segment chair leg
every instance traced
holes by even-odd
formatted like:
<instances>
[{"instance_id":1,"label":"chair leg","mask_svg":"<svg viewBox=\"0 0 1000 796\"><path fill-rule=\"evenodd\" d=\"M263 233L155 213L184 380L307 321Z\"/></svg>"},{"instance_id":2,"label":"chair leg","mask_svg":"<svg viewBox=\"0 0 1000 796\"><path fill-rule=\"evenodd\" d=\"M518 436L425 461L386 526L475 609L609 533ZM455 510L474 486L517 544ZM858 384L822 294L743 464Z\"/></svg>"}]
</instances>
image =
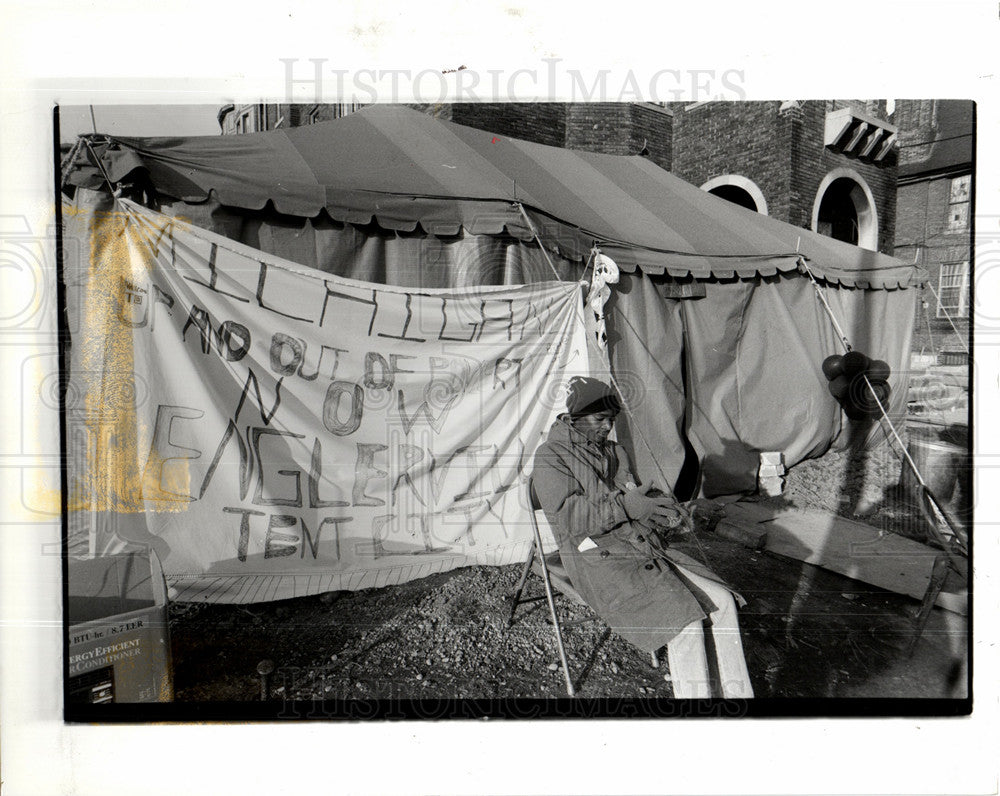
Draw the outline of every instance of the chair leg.
<instances>
[{"instance_id":1,"label":"chair leg","mask_svg":"<svg viewBox=\"0 0 1000 796\"><path fill-rule=\"evenodd\" d=\"M575 691L569 671L568 663L563 643L560 624L556 612L553 592L549 575L548 567L543 554L539 554L539 558L541 565L546 594L549 606L566 685L567 692L570 697L575 696ZM538 541L539 552L542 546ZM534 532L538 535L537 525Z\"/></svg>"},{"instance_id":2,"label":"chair leg","mask_svg":"<svg viewBox=\"0 0 1000 796\"><path fill-rule=\"evenodd\" d=\"M535 554L536 548L536 543L532 541L528 556L523 568L517 587L513 596L511 608L507 624L508 628L512 625L515 613L518 606L529 575Z\"/></svg>"}]
</instances>

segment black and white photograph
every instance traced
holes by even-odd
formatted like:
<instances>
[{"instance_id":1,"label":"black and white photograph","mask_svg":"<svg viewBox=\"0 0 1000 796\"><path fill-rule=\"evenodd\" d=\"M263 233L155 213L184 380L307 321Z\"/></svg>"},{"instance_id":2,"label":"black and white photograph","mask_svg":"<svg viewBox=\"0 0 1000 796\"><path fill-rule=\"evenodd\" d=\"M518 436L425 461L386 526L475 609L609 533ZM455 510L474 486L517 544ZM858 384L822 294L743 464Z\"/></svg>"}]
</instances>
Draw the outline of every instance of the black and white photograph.
<instances>
[{"instance_id":1,"label":"black and white photograph","mask_svg":"<svg viewBox=\"0 0 1000 796\"><path fill-rule=\"evenodd\" d=\"M777 62L739 47L728 23L700 62L695 41L656 55L654 33L616 19L614 54L594 59L595 15L575 44L550 38L560 16L504 3L478 12L454 9L419 28L400 12L355 6L343 17L345 50L287 43L307 26L303 7L266 11L281 39L239 68L223 61L238 36L184 64L126 65L121 77L91 78L119 59L110 40L74 78L59 59L10 83L11 141L33 139L5 173L0 233L5 371L3 586L3 780L12 793L120 793L141 776L151 792L281 792L325 786L322 757L336 763L343 792L967 793L995 779L984 744L995 716L995 644L986 617L997 607L990 444L997 377L990 308L998 226L989 136L997 123L981 52L947 43L954 72L903 73L934 40L931 22L875 11L886 44L837 76L823 70L832 35L865 28L841 18L820 38L818 18L786 29L823 39L815 54L799 35ZM667 748L684 758L666 784L650 761ZM623 761L587 777L584 761L615 746ZM461 43L472 18L490 23L484 50ZM1000 24L995 8L968 2L958 16ZM416 45L417 30L435 29L443 46L433 57ZM210 33L179 24L193 53ZM47 742L61 749L48 771L36 756ZM548 771L547 760L579 760L570 774ZM26 11L24 31L48 29Z\"/></svg>"},{"instance_id":2,"label":"black and white photograph","mask_svg":"<svg viewBox=\"0 0 1000 796\"><path fill-rule=\"evenodd\" d=\"M69 664L67 717L99 720L107 705L170 702L227 717L227 702L255 715L330 717L420 711L419 700L455 700L455 716L515 712L514 699L594 698L602 714L626 699L653 715L685 711L674 699L739 700L699 709L722 716L797 709L897 713L910 698L919 712L968 712L970 252L975 108L973 101L925 99L666 103L261 104L188 109L188 116L215 122L215 135L129 137L99 132L101 117L127 125L130 108L59 108L59 115L96 128L60 142L68 342L66 384ZM168 123L171 108L143 108Z\"/></svg>"}]
</instances>

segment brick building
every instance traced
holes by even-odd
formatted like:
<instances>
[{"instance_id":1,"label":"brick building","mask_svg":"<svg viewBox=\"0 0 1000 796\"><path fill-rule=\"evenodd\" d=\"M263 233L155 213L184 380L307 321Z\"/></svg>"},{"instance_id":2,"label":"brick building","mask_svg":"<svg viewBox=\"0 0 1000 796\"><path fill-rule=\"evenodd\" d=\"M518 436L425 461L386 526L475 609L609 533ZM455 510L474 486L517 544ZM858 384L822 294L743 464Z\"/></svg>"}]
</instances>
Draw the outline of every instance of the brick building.
<instances>
[{"instance_id":1,"label":"brick building","mask_svg":"<svg viewBox=\"0 0 1000 796\"><path fill-rule=\"evenodd\" d=\"M894 117L900 127L900 140L895 257L923 264L930 274L932 289L925 287L922 305L918 311L914 349L946 359L961 358L967 344L971 314L971 251L974 226L973 210L974 180L973 167L975 108L970 100L897 100Z\"/></svg>"},{"instance_id":2,"label":"brick building","mask_svg":"<svg viewBox=\"0 0 1000 796\"><path fill-rule=\"evenodd\" d=\"M642 154L660 166L721 197L796 225L886 253L893 252L894 240L897 129L887 119L885 101L829 101L785 102L733 102L673 103L668 106L646 103L505 104L499 103L439 105L420 109L459 123L545 144L622 155Z\"/></svg>"},{"instance_id":3,"label":"brick building","mask_svg":"<svg viewBox=\"0 0 1000 796\"><path fill-rule=\"evenodd\" d=\"M892 253L894 240L897 129L887 118L885 101L774 101L768 102L671 104L673 114L672 171L688 181L722 197L794 225L813 230L869 249Z\"/></svg>"},{"instance_id":4,"label":"brick building","mask_svg":"<svg viewBox=\"0 0 1000 796\"><path fill-rule=\"evenodd\" d=\"M623 155L643 154L668 171L671 164L671 111L659 103L440 103L410 106L438 118L508 136L553 146ZM298 126L339 118L358 109L362 105L347 103L304 104L262 104L228 105L219 110L219 123L223 134L235 134Z\"/></svg>"},{"instance_id":5,"label":"brick building","mask_svg":"<svg viewBox=\"0 0 1000 796\"><path fill-rule=\"evenodd\" d=\"M339 118L361 108L364 104L350 103L294 104L254 103L222 106L217 115L222 134L238 134L258 132L284 127L296 127Z\"/></svg>"},{"instance_id":6,"label":"brick building","mask_svg":"<svg viewBox=\"0 0 1000 796\"><path fill-rule=\"evenodd\" d=\"M498 134L558 147L620 155L642 154L662 168L671 170L672 139L671 124L673 112L660 103L456 103L416 107L437 117Z\"/></svg>"}]
</instances>

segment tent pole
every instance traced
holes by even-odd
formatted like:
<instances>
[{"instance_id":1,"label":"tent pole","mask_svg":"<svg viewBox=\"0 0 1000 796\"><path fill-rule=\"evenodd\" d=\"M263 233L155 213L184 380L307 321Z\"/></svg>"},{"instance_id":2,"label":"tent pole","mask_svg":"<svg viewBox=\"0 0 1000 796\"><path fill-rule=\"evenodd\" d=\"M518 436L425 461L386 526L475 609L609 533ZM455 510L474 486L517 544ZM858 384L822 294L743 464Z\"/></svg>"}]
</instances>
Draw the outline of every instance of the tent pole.
<instances>
[{"instance_id":1,"label":"tent pole","mask_svg":"<svg viewBox=\"0 0 1000 796\"><path fill-rule=\"evenodd\" d=\"M964 547L967 543L966 536L951 520L943 510L937 497L927 485L901 439L885 408L867 376L863 374L864 380L870 394L874 399L881 413L881 418L888 426L906 462L910 467L923 492L927 496L935 510L941 517ZM799 268L808 274L819 298L841 338L847 352L853 350L837 319L804 258L799 257ZM957 563L953 557L952 547L933 523L929 523L932 533L940 544L944 546L948 555L957 566Z\"/></svg>"},{"instance_id":2,"label":"tent pole","mask_svg":"<svg viewBox=\"0 0 1000 796\"><path fill-rule=\"evenodd\" d=\"M952 319L946 308L941 304L940 299L937 293L934 289L930 281L925 283L935 298L937 306L944 314L956 335L966 354L970 353L969 349L966 344L961 334ZM929 323L929 313L927 317Z\"/></svg>"},{"instance_id":3,"label":"tent pole","mask_svg":"<svg viewBox=\"0 0 1000 796\"><path fill-rule=\"evenodd\" d=\"M93 158L106 181L114 197L118 199L118 193L105 168L103 163L92 147L89 140L85 138L82 138L89 152Z\"/></svg>"},{"instance_id":4,"label":"tent pole","mask_svg":"<svg viewBox=\"0 0 1000 796\"><path fill-rule=\"evenodd\" d=\"M546 251L530 218L521 203L517 202L517 207L530 229L556 279L560 281L560 277ZM634 417L623 392L615 377L609 361L608 366L608 374L623 403L630 418ZM638 433L639 438L647 449L651 459L656 465L665 488L670 489L664 474L643 435ZM692 534L707 564L708 560L707 553L695 534ZM597 250L595 246L592 252L592 257Z\"/></svg>"},{"instance_id":5,"label":"tent pole","mask_svg":"<svg viewBox=\"0 0 1000 796\"><path fill-rule=\"evenodd\" d=\"M664 472L645 437L634 422L634 416L629 405L624 392L615 377L609 361L608 366L608 372L610 379L618 394L629 419L629 431L642 442L650 458L657 470L664 488L673 495L673 490L668 483ZM694 522L690 523L691 534L702 556L703 563L713 569L715 568L707 552L694 529ZM690 513L678 503L678 507L689 514L687 519L691 519Z\"/></svg>"},{"instance_id":6,"label":"tent pole","mask_svg":"<svg viewBox=\"0 0 1000 796\"><path fill-rule=\"evenodd\" d=\"M967 536L950 519L942 507L936 495L927 485L889 417L887 411L873 387L866 374L863 374L866 386L878 406L882 416L890 430L919 484L923 492L932 504L935 510L945 522L962 544L963 553L967 544ZM957 562L954 557L949 543L934 524L929 523L933 534L944 547L949 557L957 567Z\"/></svg>"},{"instance_id":7,"label":"tent pole","mask_svg":"<svg viewBox=\"0 0 1000 796\"><path fill-rule=\"evenodd\" d=\"M588 270L590 270L592 266L596 266L596 255L599 254L599 250L595 242L590 252L587 262L584 267L583 273L580 281L590 283L587 276Z\"/></svg>"},{"instance_id":8,"label":"tent pole","mask_svg":"<svg viewBox=\"0 0 1000 796\"><path fill-rule=\"evenodd\" d=\"M936 352L936 347L932 328L930 321L929 313L927 303L921 295L921 312L928 330L928 337L931 350ZM925 286L929 287L929 284L925 283ZM920 352L923 353L923 347Z\"/></svg>"},{"instance_id":9,"label":"tent pole","mask_svg":"<svg viewBox=\"0 0 1000 796\"><path fill-rule=\"evenodd\" d=\"M60 187L65 188L66 184L79 157L84 145L84 139L78 136L77 140L71 150L61 163L61 180Z\"/></svg>"},{"instance_id":10,"label":"tent pole","mask_svg":"<svg viewBox=\"0 0 1000 796\"><path fill-rule=\"evenodd\" d=\"M817 295L827 312L840 338L841 342L845 346L845 351L850 352L852 348L846 336L811 270L806 262L805 258L800 256L798 262L800 268L809 276Z\"/></svg>"},{"instance_id":11,"label":"tent pole","mask_svg":"<svg viewBox=\"0 0 1000 796\"><path fill-rule=\"evenodd\" d=\"M522 216L526 222L546 261L553 273L557 281L562 281L541 240L535 228L533 223L520 202L515 202Z\"/></svg>"}]
</instances>

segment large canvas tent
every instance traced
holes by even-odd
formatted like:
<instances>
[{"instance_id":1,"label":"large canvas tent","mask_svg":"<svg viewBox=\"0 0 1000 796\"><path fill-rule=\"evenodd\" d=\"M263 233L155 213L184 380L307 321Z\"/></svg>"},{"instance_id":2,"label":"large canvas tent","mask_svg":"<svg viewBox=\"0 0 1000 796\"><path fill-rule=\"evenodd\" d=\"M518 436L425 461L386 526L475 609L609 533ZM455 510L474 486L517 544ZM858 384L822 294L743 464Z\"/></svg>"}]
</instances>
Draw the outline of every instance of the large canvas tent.
<instances>
[{"instance_id":1,"label":"large canvas tent","mask_svg":"<svg viewBox=\"0 0 1000 796\"><path fill-rule=\"evenodd\" d=\"M325 273L365 282L426 290L535 283L558 277L571 283L585 276L592 247L615 260L623 273L608 305L608 354L629 411L627 433L638 468L671 486L692 456L697 457L700 492L708 495L753 490L760 451L782 451L788 466L821 453L848 436L839 405L829 396L820 366L827 355L841 352L839 339L815 292L822 291L854 347L888 362L895 375L905 372L919 271L892 258L827 238L736 206L704 192L639 157L612 156L547 147L449 123L407 108L374 106L330 123L250 135L189 138L94 138L70 176L78 203L109 209L108 180L146 206L262 252ZM890 412L900 411L906 388L894 374ZM819 283L803 274L803 261Z\"/></svg>"}]
</instances>

